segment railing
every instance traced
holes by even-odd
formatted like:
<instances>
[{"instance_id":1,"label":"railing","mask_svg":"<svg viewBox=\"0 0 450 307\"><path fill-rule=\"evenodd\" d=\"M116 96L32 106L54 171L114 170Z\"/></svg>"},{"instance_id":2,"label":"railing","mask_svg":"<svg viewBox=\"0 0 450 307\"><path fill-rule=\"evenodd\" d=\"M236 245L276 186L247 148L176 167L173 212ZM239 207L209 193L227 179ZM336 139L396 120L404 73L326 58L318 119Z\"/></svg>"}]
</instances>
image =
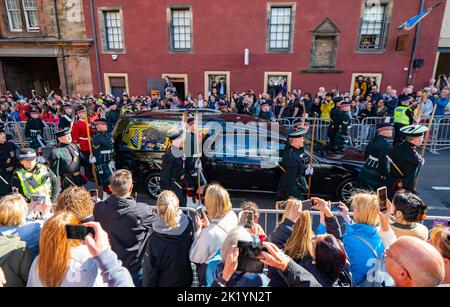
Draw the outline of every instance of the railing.
<instances>
[{"instance_id":1,"label":"railing","mask_svg":"<svg viewBox=\"0 0 450 307\"><path fill-rule=\"evenodd\" d=\"M363 150L375 135L376 131L376 125L386 119L382 117L370 117L361 120L354 118L349 129L352 142L356 148ZM433 154L437 154L442 150L450 148L450 116L435 117L430 133L430 136L427 142L427 148ZM29 145L24 134L26 122L17 122L17 127L14 122L9 122L6 127L7 133L11 135L16 145L20 145L20 140L18 136L19 130L25 146ZM328 137L329 118L316 118L315 140L320 141L327 141ZM58 143L54 134L58 127L53 123L46 123L43 136L44 140L48 146L52 146ZM288 129L292 129L297 124L301 123L301 118L284 118L276 120L280 125ZM421 123L427 125L430 117L423 117ZM308 129L307 137L311 138L312 134L312 129ZM306 120L311 125L313 121L313 117Z\"/></svg>"},{"instance_id":2,"label":"railing","mask_svg":"<svg viewBox=\"0 0 450 307\"><path fill-rule=\"evenodd\" d=\"M384 117L371 117L360 120L353 117L349 130L351 139L354 147L363 150L369 143L376 133L376 126L377 124L386 120ZM450 148L450 116L446 116L439 118L435 118L431 130L429 139L426 146L429 151L433 154L437 154L438 151ZM315 140L320 141L328 141L328 136L329 118L316 118ZM299 118L284 118L276 120L280 125L288 129L291 129L302 120ZM421 124L428 125L430 117L422 117ZM311 138L312 134L312 129L308 129L307 137ZM314 119L309 117L306 121L311 125Z\"/></svg>"}]
</instances>

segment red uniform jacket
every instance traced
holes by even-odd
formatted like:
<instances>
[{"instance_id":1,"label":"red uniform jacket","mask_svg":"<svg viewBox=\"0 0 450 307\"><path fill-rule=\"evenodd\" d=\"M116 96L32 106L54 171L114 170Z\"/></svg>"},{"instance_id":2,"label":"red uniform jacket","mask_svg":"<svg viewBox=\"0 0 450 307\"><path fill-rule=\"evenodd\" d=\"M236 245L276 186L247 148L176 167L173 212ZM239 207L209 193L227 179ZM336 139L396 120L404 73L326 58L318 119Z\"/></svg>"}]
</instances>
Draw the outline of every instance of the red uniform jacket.
<instances>
[{"instance_id":1,"label":"red uniform jacket","mask_svg":"<svg viewBox=\"0 0 450 307\"><path fill-rule=\"evenodd\" d=\"M71 135L74 143L79 145L82 152L88 152L89 150L87 131L86 126L86 122L84 121L80 121L80 120L75 123L74 123L72 127L72 131ZM93 130L90 126L90 134L93 135Z\"/></svg>"}]
</instances>

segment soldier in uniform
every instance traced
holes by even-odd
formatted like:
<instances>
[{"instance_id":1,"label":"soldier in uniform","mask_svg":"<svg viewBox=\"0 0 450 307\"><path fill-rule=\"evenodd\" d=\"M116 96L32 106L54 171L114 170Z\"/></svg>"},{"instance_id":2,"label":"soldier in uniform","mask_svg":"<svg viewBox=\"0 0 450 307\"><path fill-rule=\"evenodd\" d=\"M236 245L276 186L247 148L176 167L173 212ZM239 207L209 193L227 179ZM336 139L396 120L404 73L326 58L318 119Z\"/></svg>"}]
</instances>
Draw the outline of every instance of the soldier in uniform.
<instances>
[{"instance_id":1,"label":"soldier in uniform","mask_svg":"<svg viewBox=\"0 0 450 307\"><path fill-rule=\"evenodd\" d=\"M405 189L413 193L416 193L415 187L415 183L421 167L424 163L424 159L422 159L416 149L422 145L424 138L424 133L429 129L425 126L419 125L411 125L403 128L399 131L404 135L405 140L391 151L390 157L394 163L391 163L390 172L386 180L386 185L388 189L388 195L391 199L398 189Z\"/></svg>"},{"instance_id":2,"label":"soldier in uniform","mask_svg":"<svg viewBox=\"0 0 450 307\"><path fill-rule=\"evenodd\" d=\"M289 146L284 150L281 163L281 167L284 173L283 174L278 185L277 192L277 200L285 200L291 197L302 200L303 196L302 194L307 192L308 188L304 175L305 175L304 147L304 136L307 131L303 128L299 128L298 130L290 134L289 135Z\"/></svg>"},{"instance_id":3,"label":"soldier in uniform","mask_svg":"<svg viewBox=\"0 0 450 307\"><path fill-rule=\"evenodd\" d=\"M106 119L97 119L94 123L97 132L92 138L91 142L94 156L90 156L89 161L91 164L95 164L95 168L98 182L99 186L103 186L103 191L110 193L109 186L110 182L110 178L115 171L114 156L113 147L114 149L112 136L110 132L108 132L107 123Z\"/></svg>"},{"instance_id":4,"label":"soldier in uniform","mask_svg":"<svg viewBox=\"0 0 450 307\"><path fill-rule=\"evenodd\" d=\"M358 179L358 185L360 188L374 191L383 186L385 180L389 172L389 163L387 157L392 148L388 141L388 139L393 137L393 126L389 123L384 122L377 125L377 134L368 145L365 152L365 163Z\"/></svg>"},{"instance_id":5,"label":"soldier in uniform","mask_svg":"<svg viewBox=\"0 0 450 307\"><path fill-rule=\"evenodd\" d=\"M176 194L180 202L180 206L185 207L187 202L186 196L183 187L185 176L185 155L183 152L183 144L185 140L184 129L180 129L169 133L168 137L171 142L162 158L161 175L160 184L161 190L171 190Z\"/></svg>"},{"instance_id":6,"label":"soldier in uniform","mask_svg":"<svg viewBox=\"0 0 450 307\"><path fill-rule=\"evenodd\" d=\"M349 113L350 109L350 101L343 101L340 105L340 109L334 121L336 128L336 134L333 151L336 153L341 153L345 145L350 145L351 141L350 142L350 137L349 128L351 124L351 118Z\"/></svg>"},{"instance_id":7,"label":"soldier in uniform","mask_svg":"<svg viewBox=\"0 0 450 307\"><path fill-rule=\"evenodd\" d=\"M4 124L0 122L0 197L11 193L12 189L10 183L12 175L17 163L16 152L16 148L15 144L8 139L6 132L6 128Z\"/></svg>"},{"instance_id":8,"label":"soldier in uniform","mask_svg":"<svg viewBox=\"0 0 450 307\"><path fill-rule=\"evenodd\" d=\"M44 133L43 128L44 130L44 124L40 117L39 110L35 108L32 108L29 113L30 113L31 117L27 122L25 128L25 136L29 142L29 147L35 149L38 155L38 162L45 163L45 159L42 156L43 151L43 147L45 147L45 142L43 137Z\"/></svg>"},{"instance_id":9,"label":"soldier in uniform","mask_svg":"<svg viewBox=\"0 0 450 307\"><path fill-rule=\"evenodd\" d=\"M90 154L88 137L87 126L87 111L85 107L79 104L75 109L76 114L79 120L73 124L72 129L72 137L73 143L78 145L82 153L83 158L81 159L81 163L85 171L85 173L88 178L92 178L92 171L89 162L89 158ZM89 129L90 135L93 135L93 130L90 126Z\"/></svg>"},{"instance_id":10,"label":"soldier in uniform","mask_svg":"<svg viewBox=\"0 0 450 307\"><path fill-rule=\"evenodd\" d=\"M201 128L198 128L194 118L190 117L187 121L187 128L188 128L184 147L186 155L185 167L187 184L192 191L193 189L193 195L192 200L194 204L196 201L196 197L199 193L198 188L198 180L200 175L200 194L202 194L207 182L202 168L201 155L203 136Z\"/></svg>"},{"instance_id":11,"label":"soldier in uniform","mask_svg":"<svg viewBox=\"0 0 450 307\"><path fill-rule=\"evenodd\" d=\"M108 107L109 107L108 111L106 113L106 117L108 128L108 132L112 133L115 126L120 117L120 113L117 109L117 105L115 101L111 101Z\"/></svg>"},{"instance_id":12,"label":"soldier in uniform","mask_svg":"<svg viewBox=\"0 0 450 307\"><path fill-rule=\"evenodd\" d=\"M81 167L81 160L83 156L78 146L72 143L71 132L71 128L66 128L55 133L55 135L58 139L59 143L50 154L49 159L50 166L53 172L60 178L63 190L72 185L81 186L86 183L87 180L83 177L80 171Z\"/></svg>"},{"instance_id":13,"label":"soldier in uniform","mask_svg":"<svg viewBox=\"0 0 450 307\"><path fill-rule=\"evenodd\" d=\"M62 130L63 129L68 128L72 128L73 123L72 116L72 108L71 104L67 103L64 102L62 106L63 106L64 113L61 115L59 124L58 125L58 129Z\"/></svg>"},{"instance_id":14,"label":"soldier in uniform","mask_svg":"<svg viewBox=\"0 0 450 307\"><path fill-rule=\"evenodd\" d=\"M20 150L19 158L22 165L15 171L11 181L11 186L18 189L19 193L21 193L27 201L31 201L31 195L47 196L52 203L56 203L57 198L60 192L60 182L53 172L44 164L37 163L37 156L35 151L30 148L25 148Z\"/></svg>"},{"instance_id":15,"label":"soldier in uniform","mask_svg":"<svg viewBox=\"0 0 450 307\"><path fill-rule=\"evenodd\" d=\"M413 124L414 120L413 113L409 106L409 97L402 97L400 103L401 105L397 106L394 112L394 127L395 131L394 140L394 146L395 146L401 143L403 139L403 137L400 131L402 128Z\"/></svg>"},{"instance_id":16,"label":"soldier in uniform","mask_svg":"<svg viewBox=\"0 0 450 307\"><path fill-rule=\"evenodd\" d=\"M340 110L340 106L342 102L343 98L341 97L337 97L333 99L334 105L330 112L330 121L328 129L329 147L332 151L335 147L335 140L338 127L337 126L337 121Z\"/></svg>"}]
</instances>

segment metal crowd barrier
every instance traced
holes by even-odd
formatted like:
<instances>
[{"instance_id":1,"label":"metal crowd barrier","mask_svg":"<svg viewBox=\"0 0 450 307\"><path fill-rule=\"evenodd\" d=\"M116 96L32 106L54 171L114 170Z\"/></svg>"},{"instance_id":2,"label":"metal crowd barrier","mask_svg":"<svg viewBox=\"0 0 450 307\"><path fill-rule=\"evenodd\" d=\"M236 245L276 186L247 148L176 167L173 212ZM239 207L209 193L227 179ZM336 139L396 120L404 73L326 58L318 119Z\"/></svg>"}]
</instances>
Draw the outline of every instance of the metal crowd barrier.
<instances>
[{"instance_id":1,"label":"metal crowd barrier","mask_svg":"<svg viewBox=\"0 0 450 307\"><path fill-rule=\"evenodd\" d=\"M381 122L382 122L387 118L381 117L370 117L360 120L353 117L349 130L353 145L355 147L361 150L364 150L376 133L376 125ZM433 154L437 154L441 150L450 148L450 116L446 116L439 118L435 118L431 130L430 136L426 146L429 151ZM328 136L329 118L316 118L315 140L320 141L328 141ZM280 125L288 129L292 129L294 125L300 122L301 118L294 118L290 117L276 120ZM422 117L421 124L428 124L430 117ZM310 128L307 133L307 137L311 139L312 133L312 129ZM311 125L314 119L309 117L306 121Z\"/></svg>"},{"instance_id":2,"label":"metal crowd barrier","mask_svg":"<svg viewBox=\"0 0 450 307\"><path fill-rule=\"evenodd\" d=\"M14 143L18 146L20 145L20 139L18 133L20 132L24 146L29 146L29 142L26 140L25 133L26 122L22 121L23 122L17 122L17 124L13 122L9 122L6 126L6 130L7 134L11 135L13 139L12 139ZM57 130L57 126L53 123L49 122L45 122L46 126L45 126L43 131L44 133L43 137L45 142L47 146L53 146L57 144L57 140L54 134ZM19 131L18 130L17 127L19 127Z\"/></svg>"}]
</instances>

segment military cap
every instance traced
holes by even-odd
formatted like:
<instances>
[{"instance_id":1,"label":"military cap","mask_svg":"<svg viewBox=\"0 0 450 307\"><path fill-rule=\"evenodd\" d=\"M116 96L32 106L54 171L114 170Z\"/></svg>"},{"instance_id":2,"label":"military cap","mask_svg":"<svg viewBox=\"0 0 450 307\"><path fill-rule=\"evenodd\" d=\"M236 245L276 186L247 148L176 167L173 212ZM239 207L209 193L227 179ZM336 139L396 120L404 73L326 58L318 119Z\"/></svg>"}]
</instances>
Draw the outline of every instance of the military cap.
<instances>
[{"instance_id":1,"label":"military cap","mask_svg":"<svg viewBox=\"0 0 450 307\"><path fill-rule=\"evenodd\" d=\"M407 126L400 129L400 132L404 134L403 135L415 137L413 136L420 136L424 134L424 133L428 131L428 127L421 125L409 125L411 126Z\"/></svg>"},{"instance_id":2,"label":"military cap","mask_svg":"<svg viewBox=\"0 0 450 307\"><path fill-rule=\"evenodd\" d=\"M77 105L75 108L75 112L77 113L81 111L86 111L86 108L82 105Z\"/></svg>"},{"instance_id":3,"label":"military cap","mask_svg":"<svg viewBox=\"0 0 450 307\"><path fill-rule=\"evenodd\" d=\"M266 100L262 100L260 106L261 108L266 105L270 105L270 102Z\"/></svg>"},{"instance_id":4,"label":"military cap","mask_svg":"<svg viewBox=\"0 0 450 307\"><path fill-rule=\"evenodd\" d=\"M350 100L343 100L340 106L341 107L348 106L352 105L351 104Z\"/></svg>"},{"instance_id":5,"label":"military cap","mask_svg":"<svg viewBox=\"0 0 450 307\"><path fill-rule=\"evenodd\" d=\"M31 108L29 112L30 114L33 113L39 113L39 110L36 108Z\"/></svg>"},{"instance_id":6,"label":"military cap","mask_svg":"<svg viewBox=\"0 0 450 307\"><path fill-rule=\"evenodd\" d=\"M304 137L306 133L306 129L302 128L299 128L295 131L294 131L289 134L289 138L297 138Z\"/></svg>"},{"instance_id":7,"label":"military cap","mask_svg":"<svg viewBox=\"0 0 450 307\"><path fill-rule=\"evenodd\" d=\"M403 96L400 100L400 102L409 102L409 99L411 99L407 96Z\"/></svg>"},{"instance_id":8,"label":"military cap","mask_svg":"<svg viewBox=\"0 0 450 307\"><path fill-rule=\"evenodd\" d=\"M67 102L63 102L63 106L62 104L63 108L68 108L68 107L72 108L72 105L71 104Z\"/></svg>"},{"instance_id":9,"label":"military cap","mask_svg":"<svg viewBox=\"0 0 450 307\"><path fill-rule=\"evenodd\" d=\"M66 128L59 130L56 132L55 131L55 135L57 138L62 137L66 135L71 134L71 128L67 127Z\"/></svg>"},{"instance_id":10,"label":"military cap","mask_svg":"<svg viewBox=\"0 0 450 307\"><path fill-rule=\"evenodd\" d=\"M107 123L106 119L102 118L98 118L100 119L96 119L94 122L94 125L101 124L107 124Z\"/></svg>"},{"instance_id":11,"label":"military cap","mask_svg":"<svg viewBox=\"0 0 450 307\"><path fill-rule=\"evenodd\" d=\"M110 100L107 106L109 107L113 105L116 105L117 104L115 100L111 100L111 102Z\"/></svg>"},{"instance_id":12,"label":"military cap","mask_svg":"<svg viewBox=\"0 0 450 307\"><path fill-rule=\"evenodd\" d=\"M6 126L2 123L0 123L0 133L5 133L6 131Z\"/></svg>"},{"instance_id":13,"label":"military cap","mask_svg":"<svg viewBox=\"0 0 450 307\"><path fill-rule=\"evenodd\" d=\"M391 129L394 127L388 122L383 122L378 124L377 123L376 128L378 131L383 130Z\"/></svg>"},{"instance_id":14,"label":"military cap","mask_svg":"<svg viewBox=\"0 0 450 307\"><path fill-rule=\"evenodd\" d=\"M20 150L19 157L20 160L28 160L28 161L36 159L37 157L35 150L30 148L24 148Z\"/></svg>"},{"instance_id":15,"label":"military cap","mask_svg":"<svg viewBox=\"0 0 450 307\"><path fill-rule=\"evenodd\" d=\"M174 140L182 136L184 132L184 129L179 128L181 129L175 129L171 131L169 131L168 135L167 133L167 137L170 139L168 140Z\"/></svg>"}]
</instances>

